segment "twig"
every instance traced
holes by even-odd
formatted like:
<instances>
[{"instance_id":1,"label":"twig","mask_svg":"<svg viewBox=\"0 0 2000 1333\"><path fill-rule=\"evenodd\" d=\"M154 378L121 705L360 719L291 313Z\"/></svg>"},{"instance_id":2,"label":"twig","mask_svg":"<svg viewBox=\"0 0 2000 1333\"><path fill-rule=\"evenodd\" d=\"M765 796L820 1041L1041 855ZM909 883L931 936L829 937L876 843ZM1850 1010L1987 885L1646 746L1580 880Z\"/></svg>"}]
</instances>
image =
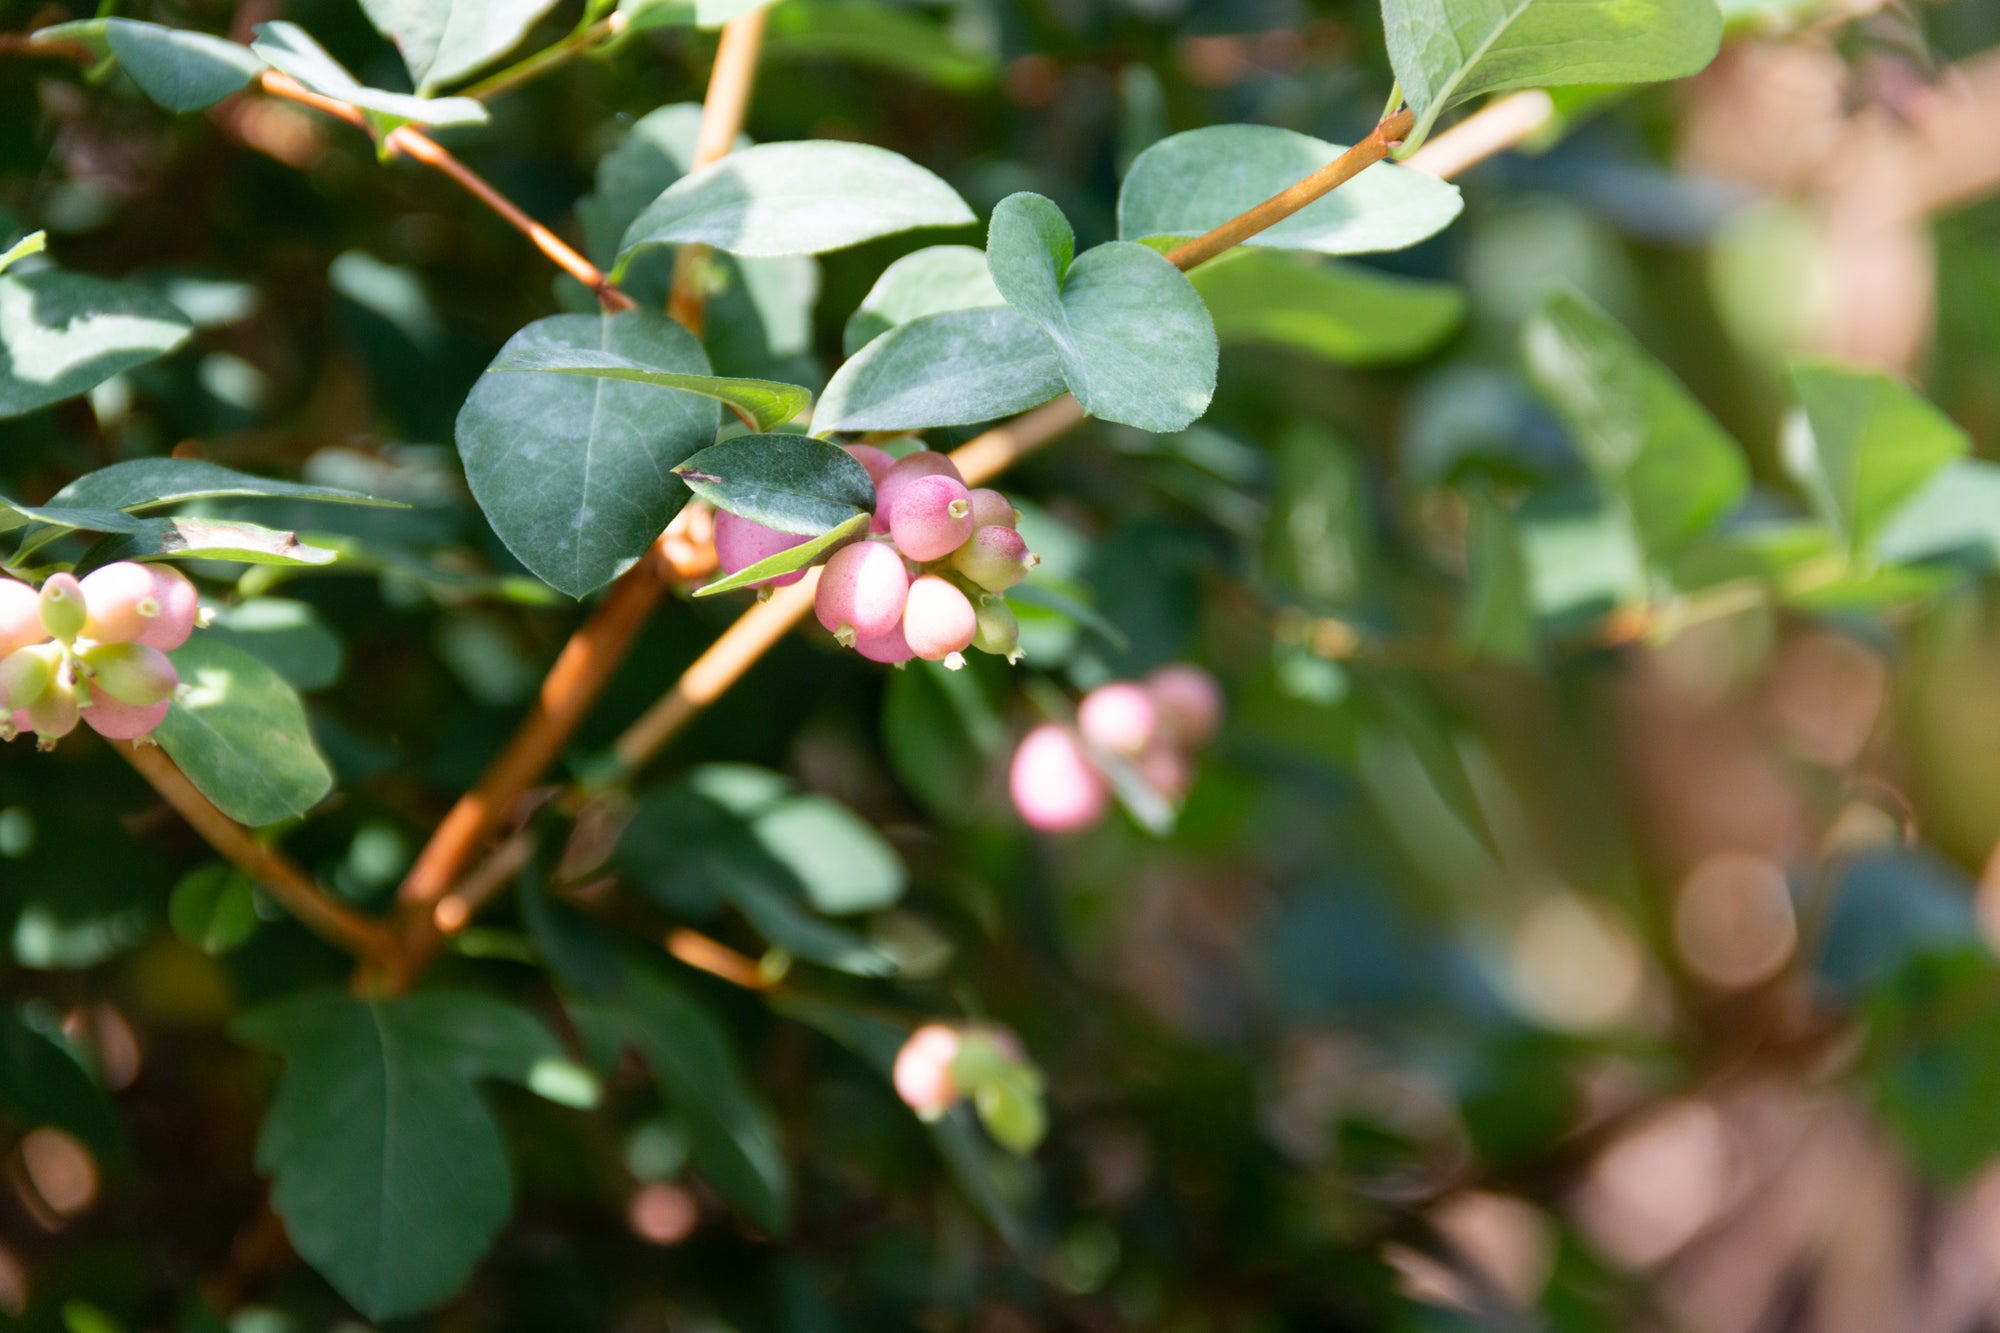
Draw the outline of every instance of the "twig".
<instances>
[{"instance_id":1,"label":"twig","mask_svg":"<svg viewBox=\"0 0 2000 1333\"><path fill-rule=\"evenodd\" d=\"M468 86L456 95L484 100L512 90L539 77L551 69L622 35L630 23L624 11L616 11L591 25L572 33L555 43Z\"/></svg>"},{"instance_id":2,"label":"twig","mask_svg":"<svg viewBox=\"0 0 2000 1333\"><path fill-rule=\"evenodd\" d=\"M1448 180L1487 158L1526 141L1554 122L1556 104L1547 92L1532 89L1494 101L1449 130L1429 140L1402 164Z\"/></svg>"},{"instance_id":3,"label":"twig","mask_svg":"<svg viewBox=\"0 0 2000 1333\"><path fill-rule=\"evenodd\" d=\"M798 583L777 592L739 617L682 675L668 691L617 739L612 752L622 775L637 772L699 712L727 692L755 662L805 616L813 601L817 570ZM953 453L952 458L969 483L986 482L1085 418L1080 405L1068 394L980 435ZM427 847L412 875L424 874L416 894L406 881L404 897L428 902L441 895L490 830L498 809L492 797L505 792L491 770L479 787L488 793L474 812L455 809ZM1433 140L1434 159L1460 169L1510 146L1484 129L1467 130L1480 120L1478 115ZM1394 119L1308 181L1329 180L1343 161L1346 180L1386 153L1399 128ZM1204 259L1206 236L1179 248L1168 257L1186 268ZM1276 221L1312 201L1306 197L1283 211L1273 211L1270 201L1252 211ZM541 738L549 762L567 740L568 729ZM1462 131L1478 139L1477 152L1444 148ZM541 767L519 778L508 799L525 789L541 772ZM1289 199L1302 189L1303 182L1277 198ZM1534 127L1517 123L1516 132L1525 137ZM1334 179L1318 192L1322 195L1340 183ZM1350 160L1359 151L1367 160Z\"/></svg>"},{"instance_id":4,"label":"twig","mask_svg":"<svg viewBox=\"0 0 2000 1333\"><path fill-rule=\"evenodd\" d=\"M251 830L229 818L201 793L163 750L153 745L114 744L112 748L122 755L214 850L257 880L292 916L333 944L364 958L382 957L394 945L394 937L384 924L367 918L324 893L305 872L280 853L262 843Z\"/></svg>"},{"instance_id":5,"label":"twig","mask_svg":"<svg viewBox=\"0 0 2000 1333\"><path fill-rule=\"evenodd\" d=\"M723 27L705 98L689 172L693 173L717 162L730 152L742 128L755 78L768 9L761 7L728 22ZM699 337L704 322L705 304L701 278L708 256L708 247L689 243L677 252L666 313Z\"/></svg>"},{"instance_id":6,"label":"twig","mask_svg":"<svg viewBox=\"0 0 2000 1333\"><path fill-rule=\"evenodd\" d=\"M1258 205L1167 253L1166 257L1184 271L1196 267L1296 213L1385 158L1394 144L1406 136L1415 123L1409 111L1401 111L1378 124L1370 134L1324 167Z\"/></svg>"},{"instance_id":7,"label":"twig","mask_svg":"<svg viewBox=\"0 0 2000 1333\"><path fill-rule=\"evenodd\" d=\"M391 131L384 140L384 145L446 175L529 239L548 258L595 293L602 306L618 312L635 308L636 302L612 284L603 272L544 225L539 224L432 138L406 124ZM359 128L368 129L367 117L355 106L315 92L283 74L268 71L259 76L259 85L266 93L322 111Z\"/></svg>"}]
</instances>

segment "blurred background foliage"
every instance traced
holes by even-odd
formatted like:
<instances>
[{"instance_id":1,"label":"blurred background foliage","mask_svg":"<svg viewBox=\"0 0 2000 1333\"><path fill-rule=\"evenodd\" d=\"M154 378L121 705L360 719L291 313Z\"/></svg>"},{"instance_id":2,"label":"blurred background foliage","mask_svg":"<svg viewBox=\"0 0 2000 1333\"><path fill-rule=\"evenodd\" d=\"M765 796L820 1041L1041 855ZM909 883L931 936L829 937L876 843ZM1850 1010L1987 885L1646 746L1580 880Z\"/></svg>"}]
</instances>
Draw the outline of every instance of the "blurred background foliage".
<instances>
[{"instance_id":1,"label":"blurred background foliage","mask_svg":"<svg viewBox=\"0 0 2000 1333\"><path fill-rule=\"evenodd\" d=\"M1821 352L1911 378L1991 456L2000 422L2000 8L1985 0L1887 5L1735 0L1725 54L1699 79L1577 108L1567 132L1469 173L1460 223L1363 271L1423 281L1373 315L1360 295L1228 341L1215 410L1179 437L1086 425L1008 476L1051 581L1109 625L1027 616L1026 666L884 672L807 635L786 642L673 746L597 913L646 937L689 921L754 957L778 945L805 961L761 996L676 968L776 1113L793 1182L790 1226L773 1234L688 1169L689 1113L627 1061L592 1113L491 1089L517 1178L515 1213L463 1295L407 1328L843 1330L1969 1330L2000 1326L2000 868L2000 625L1985 568L2000 545L2000 507L1964 490L1971 557L1801 604L1672 599L1657 639L1622 631L1651 590L1521 360L1521 327L1555 287L1578 289L1632 330L1743 445L1764 513L1799 510L1779 444L1787 358ZM198 324L189 345L74 402L0 424L0 481L35 502L91 466L168 451L405 498L409 511L244 508L354 553L329 570L251 570L221 630L303 689L339 791L286 845L334 892L379 909L443 809L501 744L579 612L516 567L464 495L450 429L471 382L511 332L584 296L448 183L297 107L246 97L175 119L59 63L0 52L0 234L44 227L63 266L150 284ZM246 1007L345 975L345 963L209 854L101 744L0 752L0 939L6 940L0 1312L23 1329L300 1330L359 1326L326 1282L290 1256L251 1157L277 1065L227 1032ZM1374 5L1293 0L781 0L746 128L757 140L845 137L889 146L945 176L981 212L1017 189L1057 200L1087 245L1111 238L1118 176L1140 148L1179 129L1255 121L1347 143L1373 123L1390 82ZM1008 745L1035 716L1024 678L1077 690L1178 658L1209 664L1227 684L1232 716L1168 837L1122 819L1066 842L1030 838L1004 806ZM714 34L664 27L494 100L492 125L450 137L469 165L601 259L658 169L641 117L702 96ZM941 1155L883 1080L862 1025L977 1014L1013 1026L1048 1076L1052 1134L1025 1163L959 1134ZM889 261L967 228L791 263L763 296L725 269L709 343L718 371L825 383L849 316ZM526 885L435 971L556 1015L536 955L577 986L598 940ZM119 13L228 34L291 18L373 85L402 87L398 59L351 0L134 0ZM791 850L847 835L880 883L829 907L809 872L745 850L726 763L777 771L814 799ZM581 766L741 609L680 598L657 615L570 756ZM772 882L848 919L835 942L751 897ZM82 16L82 6L0 0L0 31ZM1547 634L1477 608L1525 582ZM557 39L581 10L559 4L531 43ZM656 300L667 272L639 266L632 289Z\"/></svg>"}]
</instances>

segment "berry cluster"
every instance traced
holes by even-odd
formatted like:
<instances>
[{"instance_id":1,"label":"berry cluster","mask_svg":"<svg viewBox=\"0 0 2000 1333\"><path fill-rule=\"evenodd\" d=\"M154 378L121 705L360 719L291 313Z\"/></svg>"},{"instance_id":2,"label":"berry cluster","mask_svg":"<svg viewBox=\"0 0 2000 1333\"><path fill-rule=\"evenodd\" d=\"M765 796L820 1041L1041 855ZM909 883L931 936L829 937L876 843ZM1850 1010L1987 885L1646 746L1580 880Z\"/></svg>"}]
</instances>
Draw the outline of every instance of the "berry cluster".
<instances>
[{"instance_id":1,"label":"berry cluster","mask_svg":"<svg viewBox=\"0 0 2000 1333\"><path fill-rule=\"evenodd\" d=\"M0 579L0 738L11 740L23 731L36 733L40 748L48 748L82 721L107 738L137 740L150 734L163 719L179 681L167 652L185 643L200 617L197 593L188 579L173 569L121 561L101 568L80 580L67 573L50 574L39 591L13 579Z\"/></svg>"},{"instance_id":2,"label":"berry cluster","mask_svg":"<svg viewBox=\"0 0 2000 1333\"><path fill-rule=\"evenodd\" d=\"M1047 1131L1042 1078L1011 1031L990 1025L957 1027L934 1023L917 1028L901 1047L894 1064L892 1079L899 1097L927 1123L941 1118L962 1098L970 1098L983 1124L998 1143L1016 1153L1030 1152Z\"/></svg>"},{"instance_id":3,"label":"berry cluster","mask_svg":"<svg viewBox=\"0 0 2000 1333\"><path fill-rule=\"evenodd\" d=\"M877 501L870 536L840 548L827 560L814 598L817 618L840 643L875 661L894 664L921 657L958 670L969 647L1019 660L1019 624L1002 595L1039 562L1016 530L1018 513L999 491L968 488L947 456L925 450L898 460L872 445L845 446L875 481ZM807 540L722 512L715 523L715 548L721 570L730 574ZM803 576L799 571L766 581L782 587Z\"/></svg>"},{"instance_id":4,"label":"berry cluster","mask_svg":"<svg viewBox=\"0 0 2000 1333\"><path fill-rule=\"evenodd\" d=\"M1013 757L1009 775L1010 796L1024 822L1041 832L1066 833L1090 828L1102 820L1110 808L1112 789L1106 770L1113 764L1128 765L1141 781L1168 800L1179 801L1191 783L1192 753L1214 737L1222 719L1223 697L1215 679L1199 667L1177 663L1158 668L1141 682L1119 681L1103 685L1086 694L1078 706L1075 730L1051 722L1033 729L1022 740Z\"/></svg>"}]
</instances>

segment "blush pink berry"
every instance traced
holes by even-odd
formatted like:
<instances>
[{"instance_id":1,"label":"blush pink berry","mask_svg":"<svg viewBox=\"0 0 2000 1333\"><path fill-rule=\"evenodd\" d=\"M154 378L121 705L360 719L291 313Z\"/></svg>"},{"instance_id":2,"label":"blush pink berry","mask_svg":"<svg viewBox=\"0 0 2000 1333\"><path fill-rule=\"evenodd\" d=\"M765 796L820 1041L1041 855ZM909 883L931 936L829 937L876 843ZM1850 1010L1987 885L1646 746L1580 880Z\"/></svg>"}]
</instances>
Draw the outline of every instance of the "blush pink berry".
<instances>
[{"instance_id":1,"label":"blush pink berry","mask_svg":"<svg viewBox=\"0 0 2000 1333\"><path fill-rule=\"evenodd\" d=\"M780 532L754 521L723 511L718 511L715 518L714 543L719 567L724 574L732 574L811 539L806 536ZM764 580L753 586L783 587L798 581L805 576L802 570Z\"/></svg>"},{"instance_id":2,"label":"blush pink berry","mask_svg":"<svg viewBox=\"0 0 2000 1333\"><path fill-rule=\"evenodd\" d=\"M964 593L944 579L935 575L922 575L911 584L902 623L903 635L914 655L926 660L941 661L962 652L971 645L978 628L976 611Z\"/></svg>"},{"instance_id":3,"label":"blush pink berry","mask_svg":"<svg viewBox=\"0 0 2000 1333\"><path fill-rule=\"evenodd\" d=\"M1112 753L1129 756L1136 755L1154 740L1159 728L1159 716L1155 700L1144 688L1129 682L1115 682L1097 688L1085 695L1078 707L1077 720L1080 732L1089 743Z\"/></svg>"},{"instance_id":4,"label":"blush pink berry","mask_svg":"<svg viewBox=\"0 0 2000 1333\"><path fill-rule=\"evenodd\" d=\"M846 645L862 638L877 638L899 627L906 605L910 579L902 558L890 544L866 540L841 548L826 563L815 593L815 612L822 625Z\"/></svg>"},{"instance_id":5,"label":"blush pink berry","mask_svg":"<svg viewBox=\"0 0 2000 1333\"><path fill-rule=\"evenodd\" d=\"M1009 792L1016 811L1031 828L1048 833L1073 833L1100 822L1109 809L1109 790L1105 779L1070 732L1051 722L1029 732L1015 752L1009 771Z\"/></svg>"},{"instance_id":6,"label":"blush pink berry","mask_svg":"<svg viewBox=\"0 0 2000 1333\"><path fill-rule=\"evenodd\" d=\"M1222 690L1213 676L1199 667L1183 663L1172 663L1155 670L1145 678L1144 686L1157 707L1163 729L1183 746L1199 746L1212 739L1220 727L1224 709Z\"/></svg>"},{"instance_id":7,"label":"blush pink berry","mask_svg":"<svg viewBox=\"0 0 2000 1333\"><path fill-rule=\"evenodd\" d=\"M922 1119L933 1120L943 1115L959 1097L953 1068L960 1046L959 1034L942 1024L926 1024L913 1032L900 1049L894 1062L892 1080L899 1097Z\"/></svg>"},{"instance_id":8,"label":"blush pink berry","mask_svg":"<svg viewBox=\"0 0 2000 1333\"><path fill-rule=\"evenodd\" d=\"M888 510L891 537L905 556L920 563L943 559L964 544L974 531L969 494L961 482L949 477L938 475L912 479L897 492Z\"/></svg>"}]
</instances>

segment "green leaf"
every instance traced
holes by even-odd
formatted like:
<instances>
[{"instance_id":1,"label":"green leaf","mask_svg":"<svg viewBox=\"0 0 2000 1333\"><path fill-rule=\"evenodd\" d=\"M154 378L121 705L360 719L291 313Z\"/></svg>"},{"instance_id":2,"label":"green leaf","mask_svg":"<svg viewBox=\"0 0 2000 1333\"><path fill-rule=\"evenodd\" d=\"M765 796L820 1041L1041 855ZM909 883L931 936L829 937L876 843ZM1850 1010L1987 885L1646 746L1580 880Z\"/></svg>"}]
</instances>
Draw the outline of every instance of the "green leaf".
<instances>
[{"instance_id":1,"label":"green leaf","mask_svg":"<svg viewBox=\"0 0 2000 1333\"><path fill-rule=\"evenodd\" d=\"M482 1078L501 1078L526 1084L539 1066L562 1059L561 1049L542 1024L523 1010L480 995L433 991L390 999L362 1000L331 992L310 993L254 1011L235 1024L239 1040L279 1051L286 1063L258 1140L257 1166L273 1178L271 1201L297 1251L369 1318L381 1320L430 1308L458 1291L512 1211L512 1181L501 1135L474 1085Z\"/></svg>"},{"instance_id":2,"label":"green leaf","mask_svg":"<svg viewBox=\"0 0 2000 1333\"><path fill-rule=\"evenodd\" d=\"M678 103L657 108L631 124L595 167L594 192L578 202L577 213L589 254L597 263L614 263L624 232L652 201L690 169L702 113L699 103ZM740 134L732 146L732 152L748 147L750 141Z\"/></svg>"},{"instance_id":3,"label":"green leaf","mask_svg":"<svg viewBox=\"0 0 2000 1333\"><path fill-rule=\"evenodd\" d=\"M875 502L874 488L865 469L847 452L826 442L797 435L748 435L731 438L692 455L675 472L698 494L719 508L783 532L814 537L851 520L857 513L872 512Z\"/></svg>"},{"instance_id":4,"label":"green leaf","mask_svg":"<svg viewBox=\"0 0 2000 1333\"><path fill-rule=\"evenodd\" d=\"M1153 145L1132 162L1118 199L1118 237L1130 241L1159 237L1186 239L1199 236L1283 191L1338 158L1347 147L1272 126L1222 125L1180 133ZM1425 173L1385 162L1373 165L1339 188L1241 243L1251 247L1313 251L1337 255L1399 250L1434 236L1457 217L1463 205L1458 188Z\"/></svg>"},{"instance_id":5,"label":"green leaf","mask_svg":"<svg viewBox=\"0 0 2000 1333\"><path fill-rule=\"evenodd\" d=\"M332 775L314 744L298 694L275 671L251 655L227 645L209 641L200 632L171 654L183 687L155 734L159 744L204 794L234 820L247 825L262 826L305 814L332 789Z\"/></svg>"},{"instance_id":6,"label":"green leaf","mask_svg":"<svg viewBox=\"0 0 2000 1333\"><path fill-rule=\"evenodd\" d=\"M185 316L165 299L135 285L54 269L25 274L0 276L0 418L13 417L86 392L103 381L176 349L192 331Z\"/></svg>"},{"instance_id":7,"label":"green leaf","mask_svg":"<svg viewBox=\"0 0 2000 1333\"><path fill-rule=\"evenodd\" d=\"M785 550L696 590L694 596L703 597L747 587L810 566L837 546L865 535L874 515L869 513L859 513L816 538Z\"/></svg>"},{"instance_id":8,"label":"green leaf","mask_svg":"<svg viewBox=\"0 0 2000 1333\"><path fill-rule=\"evenodd\" d=\"M126 19L111 18L103 21L109 49L145 95L163 108L180 114L202 109L242 89L262 72L266 65L248 47L212 35Z\"/></svg>"},{"instance_id":9,"label":"green leaf","mask_svg":"<svg viewBox=\"0 0 2000 1333\"><path fill-rule=\"evenodd\" d=\"M1394 74L1417 119L1404 151L1421 144L1442 110L1483 93L1518 88L1659 81L1693 74L1707 65L1718 50L1723 24L1716 0L1391 0L1382 0L1385 37Z\"/></svg>"},{"instance_id":10,"label":"green leaf","mask_svg":"<svg viewBox=\"0 0 2000 1333\"><path fill-rule=\"evenodd\" d=\"M772 11L764 42L764 59L775 62L804 59L826 59L879 67L957 92L972 92L992 84L1000 63L988 52L971 49L957 41L947 26L903 7L860 0L821 0L815 3L778 5Z\"/></svg>"},{"instance_id":11,"label":"green leaf","mask_svg":"<svg viewBox=\"0 0 2000 1333\"><path fill-rule=\"evenodd\" d=\"M202 866L186 875L175 885L168 902L168 918L175 935L187 944L211 956L221 956L248 939L259 928L255 881L231 864L217 862Z\"/></svg>"},{"instance_id":12,"label":"green leaf","mask_svg":"<svg viewBox=\"0 0 2000 1333\"><path fill-rule=\"evenodd\" d=\"M362 0L362 6L375 28L396 45L420 93L427 95L435 89L474 74L519 44L536 21L553 8L556 0Z\"/></svg>"},{"instance_id":13,"label":"green leaf","mask_svg":"<svg viewBox=\"0 0 2000 1333\"><path fill-rule=\"evenodd\" d=\"M1845 540L1851 555L1865 555L1897 510L1921 491L1940 469L1971 452L1967 433L1931 404L1885 374L1821 362L1801 362L1790 366L1787 377L1799 410L1786 422L1782 452L1787 469L1804 490L1815 513Z\"/></svg>"},{"instance_id":14,"label":"green leaf","mask_svg":"<svg viewBox=\"0 0 2000 1333\"><path fill-rule=\"evenodd\" d=\"M1287 256L1241 249L1196 270L1189 278L1207 305L1221 343L1252 342L1287 347L1343 365L1384 365L1414 360L1433 350L1459 327L1464 315L1465 298L1452 285L1380 273L1357 265L1297 261Z\"/></svg>"},{"instance_id":15,"label":"green leaf","mask_svg":"<svg viewBox=\"0 0 2000 1333\"><path fill-rule=\"evenodd\" d=\"M101 532L137 532L144 521L116 509L80 508L65 506L28 506L0 495L0 533L31 524L40 525L33 530L55 536L74 530ZM24 555L47 539L30 544L25 534L19 554Z\"/></svg>"},{"instance_id":16,"label":"green leaf","mask_svg":"<svg viewBox=\"0 0 2000 1333\"><path fill-rule=\"evenodd\" d=\"M719 27L731 20L769 4L773 0L619 0L618 11L627 15L634 31L663 26L693 26L710 29Z\"/></svg>"},{"instance_id":17,"label":"green leaf","mask_svg":"<svg viewBox=\"0 0 2000 1333\"><path fill-rule=\"evenodd\" d=\"M992 282L983 251L958 244L926 247L899 258L885 269L846 323L843 334L843 353L851 358L874 339L893 328L932 314L1004 306L1006 302Z\"/></svg>"},{"instance_id":18,"label":"green leaf","mask_svg":"<svg viewBox=\"0 0 2000 1333\"><path fill-rule=\"evenodd\" d=\"M1113 242L1094 248L1071 264L1072 232L1056 206L1041 196L1020 192L996 206L989 231L988 266L995 284L1011 305L1037 324L1053 341L1066 384L1090 415L1156 432L1183 430L1205 412L1215 389L1218 352L1214 325L1189 279L1155 251L1132 242Z\"/></svg>"},{"instance_id":19,"label":"green leaf","mask_svg":"<svg viewBox=\"0 0 2000 1333\"><path fill-rule=\"evenodd\" d=\"M787 422L811 405L811 392L802 387L765 380L694 375L652 369L611 353L567 347L525 347L508 354L504 352L489 368L489 372L536 371L639 382L716 399L738 412L755 431L766 432Z\"/></svg>"},{"instance_id":20,"label":"green leaf","mask_svg":"<svg viewBox=\"0 0 2000 1333\"><path fill-rule=\"evenodd\" d=\"M1004 307L996 309L967 309L922 316L894 327L849 358L829 381L813 419L813 432L920 429L985 422L1031 408L1060 395L1067 387L1055 344L1042 328L1020 311Z\"/></svg>"},{"instance_id":21,"label":"green leaf","mask_svg":"<svg viewBox=\"0 0 2000 1333\"><path fill-rule=\"evenodd\" d=\"M408 508L403 502L378 498L346 489L263 478L201 460L170 458L147 458L116 463L76 478L51 497L50 507L83 510L119 510L138 513L168 505L213 498L266 498L400 508ZM36 527L23 535L21 553L30 553L61 533L48 527ZM139 531L138 525L93 530ZM73 527L92 525L70 522L58 526Z\"/></svg>"},{"instance_id":22,"label":"green leaf","mask_svg":"<svg viewBox=\"0 0 2000 1333\"><path fill-rule=\"evenodd\" d=\"M789 1208L790 1187L776 1119L748 1085L725 1030L708 1010L654 969L627 962L622 986L613 997L570 1000L570 1012L588 1039L607 1048L637 1048L653 1072L670 1107L689 1124L694 1161L712 1185L760 1227L773 1233L784 1229Z\"/></svg>"},{"instance_id":23,"label":"green leaf","mask_svg":"<svg viewBox=\"0 0 2000 1333\"><path fill-rule=\"evenodd\" d=\"M133 530L114 532L91 546L77 564L79 572L122 560L216 560L251 564L316 566L333 563L339 556L335 550L302 543L294 532L277 530L243 522L188 516L136 520Z\"/></svg>"},{"instance_id":24,"label":"green leaf","mask_svg":"<svg viewBox=\"0 0 2000 1333\"><path fill-rule=\"evenodd\" d=\"M958 194L932 173L889 150L857 143L807 141L759 145L734 153L668 187L631 225L621 242L621 266L636 250L655 244L702 243L733 254L753 256L800 255L841 249L875 238L916 228L961 226L977 220Z\"/></svg>"},{"instance_id":25,"label":"green leaf","mask_svg":"<svg viewBox=\"0 0 2000 1333\"><path fill-rule=\"evenodd\" d=\"M361 108L387 127L410 123L444 127L487 122L488 116L483 104L465 97L425 98L363 86L304 30L286 20L258 24L251 50L274 68L314 91Z\"/></svg>"},{"instance_id":26,"label":"green leaf","mask_svg":"<svg viewBox=\"0 0 2000 1333\"><path fill-rule=\"evenodd\" d=\"M209 639L234 646L267 663L295 688L302 690L324 689L339 680L342 671L345 648L341 637L320 620L316 611L306 603L271 597L252 597L238 603L219 608L211 625L204 632Z\"/></svg>"},{"instance_id":27,"label":"green leaf","mask_svg":"<svg viewBox=\"0 0 2000 1333\"><path fill-rule=\"evenodd\" d=\"M1666 562L1738 504L1748 489L1748 470L1740 449L1672 374L1656 362L1610 316L1573 293L1559 292L1529 321L1524 335L1528 365L1537 387L1565 421L1584 458L1605 489L1629 513L1648 557Z\"/></svg>"},{"instance_id":28,"label":"green leaf","mask_svg":"<svg viewBox=\"0 0 2000 1333\"><path fill-rule=\"evenodd\" d=\"M1009 740L1006 720L973 669L952 672L935 663L913 662L905 669L890 673L881 708L881 741L886 758L897 777L941 819L960 824L976 816L983 791ZM1027 586L1012 589L1010 601Z\"/></svg>"},{"instance_id":29,"label":"green leaf","mask_svg":"<svg viewBox=\"0 0 2000 1333\"><path fill-rule=\"evenodd\" d=\"M1540 661L1541 647L1526 556L1520 534L1509 511L1482 489L1471 496L1471 524L1468 545L1469 586L1457 636L1458 643L1476 658L1526 665Z\"/></svg>"},{"instance_id":30,"label":"green leaf","mask_svg":"<svg viewBox=\"0 0 2000 1333\"><path fill-rule=\"evenodd\" d=\"M83 475L61 488L49 502L53 505L115 509L139 512L193 500L217 498L266 498L408 509L405 502L373 496L349 489L265 478L201 460L164 457L122 461Z\"/></svg>"},{"instance_id":31,"label":"green leaf","mask_svg":"<svg viewBox=\"0 0 2000 1333\"><path fill-rule=\"evenodd\" d=\"M20 260L32 255L42 253L46 247L46 231L36 231L26 235L12 245L5 251L0 253L0 274L4 274L8 268ZM980 268L983 274L983 260Z\"/></svg>"},{"instance_id":32,"label":"green leaf","mask_svg":"<svg viewBox=\"0 0 2000 1333\"><path fill-rule=\"evenodd\" d=\"M1885 521L1873 542L1876 558L1890 564L1931 560L1955 560L1982 569L2000 568L2000 464L1968 459L1952 461L1938 470L1922 490L1898 507Z\"/></svg>"},{"instance_id":33,"label":"green leaf","mask_svg":"<svg viewBox=\"0 0 2000 1333\"><path fill-rule=\"evenodd\" d=\"M640 557L685 503L688 493L671 469L713 439L721 414L714 400L694 394L663 394L652 386L564 375L487 375L476 383L457 421L456 438L472 492L502 541L535 575L576 598L611 580ZM675 373L706 375L710 368L699 344L688 332L660 315L637 310L620 315L563 315L537 321L514 335L495 362L544 351L615 354L622 361Z\"/></svg>"},{"instance_id":34,"label":"green leaf","mask_svg":"<svg viewBox=\"0 0 2000 1333\"><path fill-rule=\"evenodd\" d=\"M24 1022L19 1014L11 1010L0 1014L0 1110L22 1130L53 1123L73 1133L101 1157L116 1159L123 1154L123 1142L118 1120L109 1097L65 1042Z\"/></svg>"}]
</instances>

